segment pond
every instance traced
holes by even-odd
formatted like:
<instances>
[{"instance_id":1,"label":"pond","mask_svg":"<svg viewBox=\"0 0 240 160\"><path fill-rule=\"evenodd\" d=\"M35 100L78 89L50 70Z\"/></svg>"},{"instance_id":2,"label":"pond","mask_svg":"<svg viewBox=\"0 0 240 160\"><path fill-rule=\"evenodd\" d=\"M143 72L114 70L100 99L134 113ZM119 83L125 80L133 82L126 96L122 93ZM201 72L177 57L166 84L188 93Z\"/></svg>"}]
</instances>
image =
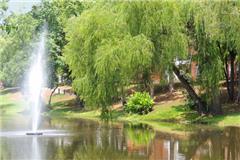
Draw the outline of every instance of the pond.
<instances>
[{"instance_id":1,"label":"pond","mask_svg":"<svg viewBox=\"0 0 240 160\"><path fill-rule=\"evenodd\" d=\"M45 119L42 122L41 129L53 131L64 134L57 134L37 136L28 136L19 134L10 134L13 133L22 133L19 131L27 130L30 126L28 119L24 116L10 118L4 118L1 120L0 147L0 160L6 160L14 159L19 160L31 159L52 160L71 159L82 160L106 159L113 160L139 160L143 159L156 160L210 160L219 160L223 159L233 160L240 159L240 128L234 127L230 127L219 129L201 126L193 127L189 126L176 128L167 132L162 131L160 126L156 131L150 126L142 124L131 124L112 122L97 122L89 120ZM166 126L172 124L164 124Z\"/></svg>"}]
</instances>

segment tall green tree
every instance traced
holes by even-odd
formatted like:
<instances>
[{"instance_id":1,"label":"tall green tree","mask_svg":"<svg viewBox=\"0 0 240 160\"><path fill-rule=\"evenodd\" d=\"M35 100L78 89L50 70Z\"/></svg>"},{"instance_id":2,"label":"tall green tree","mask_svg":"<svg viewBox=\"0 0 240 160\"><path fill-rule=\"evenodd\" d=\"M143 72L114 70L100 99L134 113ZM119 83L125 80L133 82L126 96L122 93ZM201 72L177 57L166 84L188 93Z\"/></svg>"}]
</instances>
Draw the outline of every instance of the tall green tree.
<instances>
[{"instance_id":1,"label":"tall green tree","mask_svg":"<svg viewBox=\"0 0 240 160\"><path fill-rule=\"evenodd\" d=\"M222 1L217 4L216 8L218 25L219 33L217 36L217 41L219 49L221 52L223 61L225 65L225 78L226 80L229 97L230 101L234 101L236 96L234 87L235 81L235 73L234 73L236 68L235 64L236 62L236 58L238 55L240 47L239 39L240 33L239 25L240 25L239 19L240 11L239 12L240 7L240 3L237 1ZM229 74L229 69L227 67L229 61L230 65L230 72Z\"/></svg>"},{"instance_id":2,"label":"tall green tree","mask_svg":"<svg viewBox=\"0 0 240 160\"><path fill-rule=\"evenodd\" d=\"M50 107L51 102L51 98L53 94L59 85L59 82L70 84L71 82L70 72L67 65L64 61L62 55L63 49L67 42L65 37L65 33L64 28L66 25L68 19L72 17L80 15L84 8L83 2L76 0L62 0L60 1L56 0L51 1L43 1L40 6L34 6L31 12L32 16L43 24L46 23L48 27L48 36L47 34L48 43L47 47L49 52L48 57L48 75L49 87L53 89L48 103Z\"/></svg>"},{"instance_id":3,"label":"tall green tree","mask_svg":"<svg viewBox=\"0 0 240 160\"><path fill-rule=\"evenodd\" d=\"M122 88L129 85L134 79L133 75L138 75L138 80L141 76L148 84L151 88L151 81L150 76L152 72L167 70L174 71L190 95L199 107L199 112L203 112L204 104L186 79L181 75L179 70L175 65L176 58L185 58L187 54L187 44L186 37L184 33L184 25L180 17L180 10L178 2L161 2L106 2L98 3L92 8L86 11L79 17L72 22L67 30L68 43L65 52L65 58L71 69L74 80L74 88L77 89L79 94L83 96L86 101L90 102L94 105L107 106L113 102L114 97L118 95L118 88ZM140 36L146 40L138 44L136 48L131 42L127 41L127 43L122 42L127 37L135 39ZM149 44L149 49L152 48L146 56L140 54L144 44ZM146 66L135 68L126 62L136 63L135 67L140 65L144 59L150 59ZM93 58L96 54L99 58L105 54L107 54L104 61L103 65L99 65L98 58ZM140 58L135 57L135 60L127 60L132 58L131 54L137 54L133 51L138 51L137 53ZM115 49L115 43L120 44L123 51ZM118 54L123 54L127 53L128 56L123 56L124 58L119 60ZM121 62L128 66L127 68L117 64ZM116 75L117 71L123 74ZM105 76L104 81L101 79ZM127 77L126 81L123 77ZM103 44L104 49L101 48Z\"/></svg>"},{"instance_id":4,"label":"tall green tree","mask_svg":"<svg viewBox=\"0 0 240 160\"><path fill-rule=\"evenodd\" d=\"M3 30L0 36L0 43L1 47L0 52L0 80L3 81L4 85L7 86L16 86L20 85L22 80L23 80L24 72L25 72L27 68L32 47L32 43L31 43L35 36L36 26L38 25L38 21L32 18L30 14L26 14L24 15L12 15L5 19L5 25L8 26L8 29Z\"/></svg>"},{"instance_id":5,"label":"tall green tree","mask_svg":"<svg viewBox=\"0 0 240 160\"><path fill-rule=\"evenodd\" d=\"M64 28L66 25L68 19L72 17L80 15L84 8L84 6L82 2L77 0L60 0L62 1L56 0L52 0L54 1L43 1L41 5L39 6L34 6L31 12L32 16L36 19L43 23L47 23L48 27L48 39L49 61L49 76L51 84L49 85L52 87L56 86L59 80L58 78L61 77L65 82L70 80L68 67L64 62L62 56L62 51L67 42L65 38L65 33Z\"/></svg>"},{"instance_id":6,"label":"tall green tree","mask_svg":"<svg viewBox=\"0 0 240 160\"><path fill-rule=\"evenodd\" d=\"M157 71L173 71L196 104L198 109L197 109L199 113L206 112L205 104L185 77L180 72L179 68L175 65L176 59L184 59L188 56L187 47L187 38L186 34L185 21L181 18L182 5L180 2L174 1L169 2L161 1L156 2L130 2L126 3L127 15L127 21L129 25L132 34L143 34L147 36L151 40L154 45L154 55L151 70L147 71L151 73ZM150 79L150 77L147 78Z\"/></svg>"},{"instance_id":7,"label":"tall green tree","mask_svg":"<svg viewBox=\"0 0 240 160\"><path fill-rule=\"evenodd\" d=\"M144 77L146 82L149 82L151 73L155 72L159 72L163 74L166 70L171 71L173 66L171 66L174 62L176 58L182 58L186 56L186 38L184 34L184 27L179 15L179 8L177 2L165 2L161 1L157 2L135 2L127 2L123 4L124 6L125 17L130 29L130 33L133 35L143 34L150 39L154 46L154 55L151 68L148 72L147 76ZM151 81L149 86L151 88Z\"/></svg>"},{"instance_id":8,"label":"tall green tree","mask_svg":"<svg viewBox=\"0 0 240 160\"><path fill-rule=\"evenodd\" d=\"M208 112L215 114L221 114L222 112L220 100L220 96L219 83L223 78L223 74L222 69L223 65L220 52L216 42L216 36L219 32L217 24L218 24L217 19L217 14L214 8L217 3L214 2L207 1L202 3L198 2L193 3L190 12L191 16L188 21L190 25L188 29L192 32L190 35L191 42L198 54L194 56L196 61L198 62L199 70L199 76L197 80L203 93L201 93L201 97L205 101L207 108Z\"/></svg>"},{"instance_id":9,"label":"tall green tree","mask_svg":"<svg viewBox=\"0 0 240 160\"><path fill-rule=\"evenodd\" d=\"M235 95L235 86L234 88L235 80L235 73L236 65L235 67L236 60L239 50L239 11L240 3L237 1L225 1L215 2L207 1L204 3L200 4L201 8L198 7L198 10L196 23L202 23L204 20L204 29L206 34L213 43L214 47L218 54L216 54L216 58L220 58L222 62L222 69L219 68L219 72L223 71L227 85L227 89L230 101L234 101L236 96ZM229 69L229 64L230 66L230 72ZM213 61L216 59L212 59Z\"/></svg>"},{"instance_id":10,"label":"tall green tree","mask_svg":"<svg viewBox=\"0 0 240 160\"><path fill-rule=\"evenodd\" d=\"M64 55L67 63L72 72L73 80L73 86L81 97L89 104L98 106L103 108L103 112L107 110L106 107L113 103L119 95L123 94L123 88L128 85L137 75L142 73L151 65L153 45L143 34L134 36L129 33L128 26L121 12L121 6L110 3L99 3L92 8L85 11L78 17L70 20L71 22L67 29L67 39L69 42L66 46Z\"/></svg>"},{"instance_id":11,"label":"tall green tree","mask_svg":"<svg viewBox=\"0 0 240 160\"><path fill-rule=\"evenodd\" d=\"M195 37L195 42L196 48L198 52L197 58L198 64L199 62L200 74L199 81L204 91L205 99L209 104L211 111L216 114L221 113L221 103L219 99L220 93L220 89L219 82L225 77L226 81L228 94L231 101L234 101L235 97L234 85L235 83L235 70L236 56L238 55L239 45L239 2L235 1L225 1L217 2L207 1L203 3L197 2L193 4L194 11ZM228 65L230 62L230 74Z\"/></svg>"}]
</instances>

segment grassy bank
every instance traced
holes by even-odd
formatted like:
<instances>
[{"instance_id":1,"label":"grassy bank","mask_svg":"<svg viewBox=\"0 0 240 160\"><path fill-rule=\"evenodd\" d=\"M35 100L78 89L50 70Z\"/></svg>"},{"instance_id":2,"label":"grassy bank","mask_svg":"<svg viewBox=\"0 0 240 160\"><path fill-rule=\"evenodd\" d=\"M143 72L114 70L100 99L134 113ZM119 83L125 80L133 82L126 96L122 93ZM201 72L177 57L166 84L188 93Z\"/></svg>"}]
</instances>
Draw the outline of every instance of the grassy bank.
<instances>
[{"instance_id":1,"label":"grassy bank","mask_svg":"<svg viewBox=\"0 0 240 160\"><path fill-rule=\"evenodd\" d=\"M168 103L160 104L155 105L153 111L146 115L128 114L120 109L112 109L111 114L112 120L120 121L135 122L139 122L144 123L151 124L159 122L168 122L176 124L207 124L219 126L240 126L240 113L235 113L217 116L199 116L196 112L188 110L183 100L175 100L177 101L172 101ZM72 107L70 101L68 102L53 103L53 109L46 114L52 117L61 117L72 118L79 119L77 118L90 119L96 119L94 120L100 119L100 110L91 110L77 109Z\"/></svg>"},{"instance_id":2,"label":"grassy bank","mask_svg":"<svg viewBox=\"0 0 240 160\"><path fill-rule=\"evenodd\" d=\"M0 91L0 117L7 116L11 116L15 115L24 110L25 105L20 93L18 92L13 88L14 89L8 89Z\"/></svg>"},{"instance_id":3,"label":"grassy bank","mask_svg":"<svg viewBox=\"0 0 240 160\"><path fill-rule=\"evenodd\" d=\"M166 101L156 104L153 111L146 115L128 114L124 112L121 108L112 109L111 114L112 120L117 121L123 121L137 123L155 124L155 126L160 122L169 122L173 124L186 124L201 123L214 125L219 126L240 126L240 112L233 113L219 116L198 116L197 113L186 109L184 99L177 99L175 100ZM75 100L75 96L65 95L54 95L52 99L52 109L45 113L44 114L51 117L68 118L80 119L78 118L86 119L91 119L100 120L100 110L92 110L80 109L76 107ZM0 113L1 117L6 116L13 116L23 111L26 105L24 105L23 98L19 92L9 90L5 90L0 92Z\"/></svg>"}]
</instances>

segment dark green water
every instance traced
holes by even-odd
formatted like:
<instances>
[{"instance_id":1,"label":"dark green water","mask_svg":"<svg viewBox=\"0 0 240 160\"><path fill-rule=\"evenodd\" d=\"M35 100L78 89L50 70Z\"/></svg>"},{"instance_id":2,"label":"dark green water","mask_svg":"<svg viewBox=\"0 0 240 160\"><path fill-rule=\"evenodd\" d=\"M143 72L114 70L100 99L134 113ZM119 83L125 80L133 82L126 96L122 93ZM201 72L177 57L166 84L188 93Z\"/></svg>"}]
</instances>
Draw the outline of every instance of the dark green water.
<instances>
[{"instance_id":1,"label":"dark green water","mask_svg":"<svg viewBox=\"0 0 240 160\"><path fill-rule=\"evenodd\" d=\"M30 124L23 116L13 119L10 118L1 120L0 155L1 160L8 160L12 159L21 160L26 159L57 160L82 160L99 160L139 160L143 159L158 160L206 160L210 159L215 160L240 160L240 128L234 127L228 127L220 130L202 126L194 127L187 126L183 129L189 132L182 131L179 127L176 133L169 133L156 131L149 126L141 124L106 123L95 122L87 120L57 120L45 119L40 128L46 130L52 129L46 135L40 136L29 136L14 134L27 129ZM56 133L63 133L61 134L54 134Z\"/></svg>"}]
</instances>

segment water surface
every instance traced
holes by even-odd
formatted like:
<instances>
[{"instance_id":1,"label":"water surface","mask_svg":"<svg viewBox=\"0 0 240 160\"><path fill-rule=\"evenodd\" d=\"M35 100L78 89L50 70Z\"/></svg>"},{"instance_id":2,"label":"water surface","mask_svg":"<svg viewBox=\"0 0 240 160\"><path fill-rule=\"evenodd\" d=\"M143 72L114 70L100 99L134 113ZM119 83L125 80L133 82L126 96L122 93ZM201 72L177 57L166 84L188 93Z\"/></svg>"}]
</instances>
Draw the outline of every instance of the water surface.
<instances>
[{"instance_id":1,"label":"water surface","mask_svg":"<svg viewBox=\"0 0 240 160\"><path fill-rule=\"evenodd\" d=\"M139 160L143 159L158 160L210 160L236 160L240 159L240 128L234 127L229 127L221 129L200 126L196 127L186 126L182 128L180 127L167 132L161 131L161 127L158 127L158 131L154 130L151 126L140 124L108 123L86 120L46 119L42 121L41 129L46 132L44 136L26 136L21 133L31 127L31 125L24 115L19 117L9 118L1 120L0 148L0 160L6 160L14 159L18 160L33 159L49 160L74 159L78 160L107 159Z\"/></svg>"}]
</instances>

